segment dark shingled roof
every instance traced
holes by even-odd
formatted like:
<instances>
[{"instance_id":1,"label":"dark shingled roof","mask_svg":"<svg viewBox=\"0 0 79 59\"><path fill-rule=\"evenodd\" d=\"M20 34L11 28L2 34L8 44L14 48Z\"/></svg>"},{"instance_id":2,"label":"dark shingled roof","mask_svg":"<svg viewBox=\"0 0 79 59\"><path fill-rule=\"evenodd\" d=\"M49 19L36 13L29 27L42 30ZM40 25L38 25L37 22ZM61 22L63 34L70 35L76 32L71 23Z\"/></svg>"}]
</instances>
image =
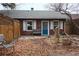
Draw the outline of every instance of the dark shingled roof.
<instances>
[{"instance_id":1,"label":"dark shingled roof","mask_svg":"<svg viewBox=\"0 0 79 59\"><path fill-rule=\"evenodd\" d=\"M0 13L1 13L10 17L15 18L22 18L26 19L24 18L28 19L26 18L35 19L69 19L67 18L69 17L64 14L58 13L60 12L48 11L33 11L21 10L1 10Z\"/></svg>"}]
</instances>

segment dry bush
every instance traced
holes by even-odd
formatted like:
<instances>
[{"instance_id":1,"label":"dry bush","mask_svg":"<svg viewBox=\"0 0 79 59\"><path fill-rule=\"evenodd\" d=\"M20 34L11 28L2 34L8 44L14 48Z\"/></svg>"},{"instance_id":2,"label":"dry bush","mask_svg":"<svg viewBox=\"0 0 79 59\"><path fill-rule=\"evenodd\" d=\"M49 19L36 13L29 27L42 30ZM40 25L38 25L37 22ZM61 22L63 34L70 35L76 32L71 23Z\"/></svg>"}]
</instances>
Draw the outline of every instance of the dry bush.
<instances>
[{"instance_id":1,"label":"dry bush","mask_svg":"<svg viewBox=\"0 0 79 59\"><path fill-rule=\"evenodd\" d=\"M63 46L71 46L72 45L72 41L66 38L65 40L65 38L61 40L64 40L61 42Z\"/></svg>"},{"instance_id":2,"label":"dry bush","mask_svg":"<svg viewBox=\"0 0 79 59\"><path fill-rule=\"evenodd\" d=\"M51 38L51 42L54 43L58 43L59 41L59 36L60 38L59 33L59 28L55 28L53 37Z\"/></svg>"}]
</instances>

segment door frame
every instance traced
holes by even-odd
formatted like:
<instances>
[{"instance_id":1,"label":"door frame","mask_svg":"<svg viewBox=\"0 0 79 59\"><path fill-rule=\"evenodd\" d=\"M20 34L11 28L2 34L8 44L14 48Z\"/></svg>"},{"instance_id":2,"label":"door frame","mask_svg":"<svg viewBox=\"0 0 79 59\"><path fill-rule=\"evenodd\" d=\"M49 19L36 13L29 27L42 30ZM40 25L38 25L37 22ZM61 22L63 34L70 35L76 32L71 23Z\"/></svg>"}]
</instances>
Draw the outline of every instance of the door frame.
<instances>
[{"instance_id":1,"label":"door frame","mask_svg":"<svg viewBox=\"0 0 79 59\"><path fill-rule=\"evenodd\" d=\"M43 33L43 22L48 22L48 34L47 34L49 37L49 21L45 20L42 20L41 23L41 35L45 35Z\"/></svg>"}]
</instances>

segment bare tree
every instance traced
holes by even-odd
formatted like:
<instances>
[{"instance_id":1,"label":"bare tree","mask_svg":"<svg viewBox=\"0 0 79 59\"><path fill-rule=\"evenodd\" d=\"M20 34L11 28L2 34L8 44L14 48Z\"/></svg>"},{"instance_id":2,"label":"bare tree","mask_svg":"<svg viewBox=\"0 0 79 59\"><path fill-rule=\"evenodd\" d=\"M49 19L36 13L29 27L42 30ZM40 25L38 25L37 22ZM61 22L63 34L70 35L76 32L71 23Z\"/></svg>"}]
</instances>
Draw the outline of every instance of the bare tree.
<instances>
[{"instance_id":1,"label":"bare tree","mask_svg":"<svg viewBox=\"0 0 79 59\"><path fill-rule=\"evenodd\" d=\"M2 6L6 8L14 9L16 6L16 4L14 3L1 3Z\"/></svg>"},{"instance_id":2,"label":"bare tree","mask_svg":"<svg viewBox=\"0 0 79 59\"><path fill-rule=\"evenodd\" d=\"M71 26L72 24L71 28L72 30L73 25L75 25L79 30L79 26L75 23L72 21L72 17L71 14L73 11L78 12L79 11L78 6L79 8L79 4L78 3L74 4L64 3L49 3L49 6L48 6L50 10L51 10L62 13L66 14L70 19L68 21ZM71 32L72 32L73 31L71 31Z\"/></svg>"},{"instance_id":3,"label":"bare tree","mask_svg":"<svg viewBox=\"0 0 79 59\"><path fill-rule=\"evenodd\" d=\"M79 4L76 5L74 4L62 3L50 3L49 5L49 9L53 10L54 11L63 13L67 15L67 17L68 15L71 20L71 12L73 12L75 8L77 8Z\"/></svg>"}]
</instances>

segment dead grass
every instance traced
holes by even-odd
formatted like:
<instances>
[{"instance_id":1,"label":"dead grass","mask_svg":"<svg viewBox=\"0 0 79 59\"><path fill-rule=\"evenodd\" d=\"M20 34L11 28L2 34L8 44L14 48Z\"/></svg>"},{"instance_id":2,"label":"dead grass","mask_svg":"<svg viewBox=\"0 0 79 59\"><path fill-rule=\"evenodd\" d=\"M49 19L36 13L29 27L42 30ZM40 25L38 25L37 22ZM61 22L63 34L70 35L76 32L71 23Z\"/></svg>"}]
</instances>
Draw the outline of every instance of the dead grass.
<instances>
[{"instance_id":1,"label":"dead grass","mask_svg":"<svg viewBox=\"0 0 79 59\"><path fill-rule=\"evenodd\" d=\"M67 47L63 46L59 43L57 45L55 44L51 44L50 40L46 39L30 39L28 40L18 40L18 42L16 42L15 47L15 55L18 56L55 56L60 55L58 56L63 55L69 55L67 56L72 55L79 55L79 47L75 45ZM74 40L76 41L74 42L79 42L79 41ZM11 53L10 55L12 55Z\"/></svg>"}]
</instances>

